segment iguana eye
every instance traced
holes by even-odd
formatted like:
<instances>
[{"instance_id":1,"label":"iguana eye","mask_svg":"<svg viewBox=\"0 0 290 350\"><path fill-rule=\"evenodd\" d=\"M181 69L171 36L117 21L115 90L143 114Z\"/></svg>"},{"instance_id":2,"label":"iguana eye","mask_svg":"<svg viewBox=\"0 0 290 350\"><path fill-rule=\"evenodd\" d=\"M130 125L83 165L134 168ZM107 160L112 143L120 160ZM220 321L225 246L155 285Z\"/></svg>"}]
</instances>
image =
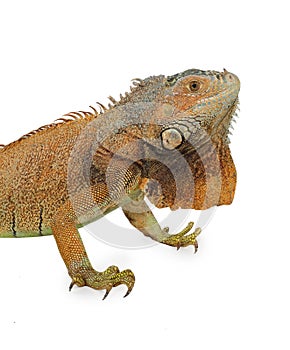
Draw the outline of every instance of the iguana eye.
<instances>
[{"instance_id":1,"label":"iguana eye","mask_svg":"<svg viewBox=\"0 0 290 350\"><path fill-rule=\"evenodd\" d=\"M163 147L167 149L172 150L179 146L183 141L183 137L179 130L172 128L168 129L167 129L162 132L161 135Z\"/></svg>"},{"instance_id":2,"label":"iguana eye","mask_svg":"<svg viewBox=\"0 0 290 350\"><path fill-rule=\"evenodd\" d=\"M189 84L189 88L191 92L195 92L199 90L201 85L199 81L191 81Z\"/></svg>"}]
</instances>

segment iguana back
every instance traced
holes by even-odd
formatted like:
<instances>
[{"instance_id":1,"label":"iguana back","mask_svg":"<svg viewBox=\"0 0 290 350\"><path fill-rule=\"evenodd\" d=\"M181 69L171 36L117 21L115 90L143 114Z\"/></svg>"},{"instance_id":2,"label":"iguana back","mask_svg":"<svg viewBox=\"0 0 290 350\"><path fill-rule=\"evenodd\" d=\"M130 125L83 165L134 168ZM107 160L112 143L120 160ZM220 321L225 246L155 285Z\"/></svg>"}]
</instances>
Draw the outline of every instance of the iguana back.
<instances>
[{"instance_id":1,"label":"iguana back","mask_svg":"<svg viewBox=\"0 0 290 350\"><path fill-rule=\"evenodd\" d=\"M38 236L52 234L51 227L51 221L57 209L68 200L67 179L67 174L68 160L77 138L80 132L91 119L81 118L77 120L69 120L65 122L48 125L41 130L29 134L1 149L0 152L0 237L17 237Z\"/></svg>"}]
</instances>

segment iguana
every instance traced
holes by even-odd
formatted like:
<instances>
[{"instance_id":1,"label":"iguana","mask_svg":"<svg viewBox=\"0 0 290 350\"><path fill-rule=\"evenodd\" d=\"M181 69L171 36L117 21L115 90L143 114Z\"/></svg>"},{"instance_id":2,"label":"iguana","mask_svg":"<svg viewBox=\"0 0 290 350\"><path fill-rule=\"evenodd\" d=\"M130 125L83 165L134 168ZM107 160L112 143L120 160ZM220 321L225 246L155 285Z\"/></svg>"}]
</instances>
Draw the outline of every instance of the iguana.
<instances>
[{"instance_id":1,"label":"iguana","mask_svg":"<svg viewBox=\"0 0 290 350\"><path fill-rule=\"evenodd\" d=\"M178 248L192 245L197 249L197 236L201 230L197 227L192 233L193 222L177 234L169 234L168 228L161 228L146 202L144 196L159 208L169 207L173 210L180 208L204 209L217 205L230 204L233 200L236 182L236 170L230 154L228 134L237 107L240 84L238 77L226 70L222 72L191 69L171 76L158 75L132 81L131 91L117 100L109 96L111 103L106 107L99 103L99 110L91 106L91 112L74 112L27 134L0 149L0 237L29 237L53 234L72 281L70 285L87 286L98 290L105 289L105 298L113 287L123 284L128 288L126 295L130 293L134 285L135 279L133 272L128 269L120 272L117 266L111 266L102 272L94 270L87 255L77 228L97 219L118 207L122 208L125 215L133 226L146 235L159 242Z\"/></svg>"}]
</instances>

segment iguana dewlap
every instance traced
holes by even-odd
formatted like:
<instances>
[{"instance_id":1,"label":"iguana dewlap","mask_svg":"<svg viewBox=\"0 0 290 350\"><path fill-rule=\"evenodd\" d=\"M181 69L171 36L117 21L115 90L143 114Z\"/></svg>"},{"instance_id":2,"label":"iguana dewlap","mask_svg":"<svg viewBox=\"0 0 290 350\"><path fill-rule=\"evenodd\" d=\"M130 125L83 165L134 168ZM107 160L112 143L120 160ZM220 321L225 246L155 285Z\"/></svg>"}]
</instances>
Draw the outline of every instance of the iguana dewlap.
<instances>
[{"instance_id":1,"label":"iguana dewlap","mask_svg":"<svg viewBox=\"0 0 290 350\"><path fill-rule=\"evenodd\" d=\"M51 124L42 127L25 135L18 140L0 148L0 237L29 237L53 234L72 281L71 285L86 286L106 290L105 298L113 286L124 284L128 287L127 295L132 291L135 279L132 270L120 271L115 265L102 272L98 272L92 268L77 228L97 219L120 206L131 224L144 234L159 242L179 248L194 245L197 250L196 236L200 233L199 227L191 233L192 222L178 234L170 235L167 228L162 229L144 200L145 195L158 208L170 207L173 211L179 208L205 209L217 205L230 204L234 196L236 181L236 170L230 154L228 134L237 107L240 85L238 77L226 71L221 72L192 69L172 76L153 76L143 80L134 78L131 91L117 101L110 97L112 103L106 108L100 104L100 112L91 106L93 112L77 112L71 113Z\"/></svg>"}]
</instances>

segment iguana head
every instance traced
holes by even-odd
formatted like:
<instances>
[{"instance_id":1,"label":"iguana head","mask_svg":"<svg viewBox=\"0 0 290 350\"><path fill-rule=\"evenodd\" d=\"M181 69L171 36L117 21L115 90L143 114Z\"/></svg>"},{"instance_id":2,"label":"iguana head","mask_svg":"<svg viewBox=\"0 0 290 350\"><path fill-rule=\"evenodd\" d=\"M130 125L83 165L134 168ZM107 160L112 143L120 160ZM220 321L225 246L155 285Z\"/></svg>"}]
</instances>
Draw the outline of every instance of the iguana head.
<instances>
[{"instance_id":1,"label":"iguana head","mask_svg":"<svg viewBox=\"0 0 290 350\"><path fill-rule=\"evenodd\" d=\"M109 142L114 153L135 162L142 158L144 172L143 176L149 179L145 190L150 200L158 207L205 209L214 205L230 204L233 199L236 181L236 174L235 167L230 154L228 134L232 119L238 104L238 95L240 87L240 82L237 76L225 70L221 72L192 69L167 77L163 75L150 77L143 80L134 79L131 93L122 96L119 102L110 97L113 104L110 109L112 113L104 115L110 130L114 124L117 128L110 137Z\"/></svg>"},{"instance_id":2,"label":"iguana head","mask_svg":"<svg viewBox=\"0 0 290 350\"><path fill-rule=\"evenodd\" d=\"M221 72L191 69L181 73L166 77L162 76L150 77L139 82L136 89L129 98L132 103L152 103L159 106L146 116L148 123L155 126L148 130L142 126L143 137L147 132L148 149L146 155L146 166L149 180L146 187L147 196L158 207L185 208L204 209L215 205L230 204L234 196L236 181L236 170L230 154L228 134L232 119L238 104L238 95L240 87L240 83L237 76L225 70ZM154 140L150 141L150 135Z\"/></svg>"},{"instance_id":3,"label":"iguana head","mask_svg":"<svg viewBox=\"0 0 290 350\"><path fill-rule=\"evenodd\" d=\"M236 109L238 102L238 95L240 87L240 83L238 77L231 73L225 70L221 73L214 71L204 71L192 69L179 74L174 75L167 78L168 89L165 89L165 97L169 103L173 104L175 113L174 114L183 116L182 121L186 121L185 125L188 130L183 133L183 137L187 138L190 133L194 134L200 127L211 136L212 141L222 140L228 142L227 137L229 130L231 119ZM179 123L179 118L176 119ZM199 138L202 135L198 134Z\"/></svg>"},{"instance_id":4,"label":"iguana head","mask_svg":"<svg viewBox=\"0 0 290 350\"><path fill-rule=\"evenodd\" d=\"M178 146L178 140L185 140L197 133L196 138L200 140L202 130L211 137L213 142L217 142L221 141L228 142L228 136L230 124L238 104L238 95L240 87L240 83L238 77L224 69L224 72L210 71L204 71L196 69L191 69L171 76L154 76L141 80L133 80L137 87L133 89L132 93L121 99L120 103L158 103L162 106L158 114L156 112L152 114L152 120L148 114L148 122L154 122L161 121L163 126L163 130L170 128L175 129L177 132L172 131L172 144L170 144L170 133L166 131L164 146L173 147Z\"/></svg>"}]
</instances>

